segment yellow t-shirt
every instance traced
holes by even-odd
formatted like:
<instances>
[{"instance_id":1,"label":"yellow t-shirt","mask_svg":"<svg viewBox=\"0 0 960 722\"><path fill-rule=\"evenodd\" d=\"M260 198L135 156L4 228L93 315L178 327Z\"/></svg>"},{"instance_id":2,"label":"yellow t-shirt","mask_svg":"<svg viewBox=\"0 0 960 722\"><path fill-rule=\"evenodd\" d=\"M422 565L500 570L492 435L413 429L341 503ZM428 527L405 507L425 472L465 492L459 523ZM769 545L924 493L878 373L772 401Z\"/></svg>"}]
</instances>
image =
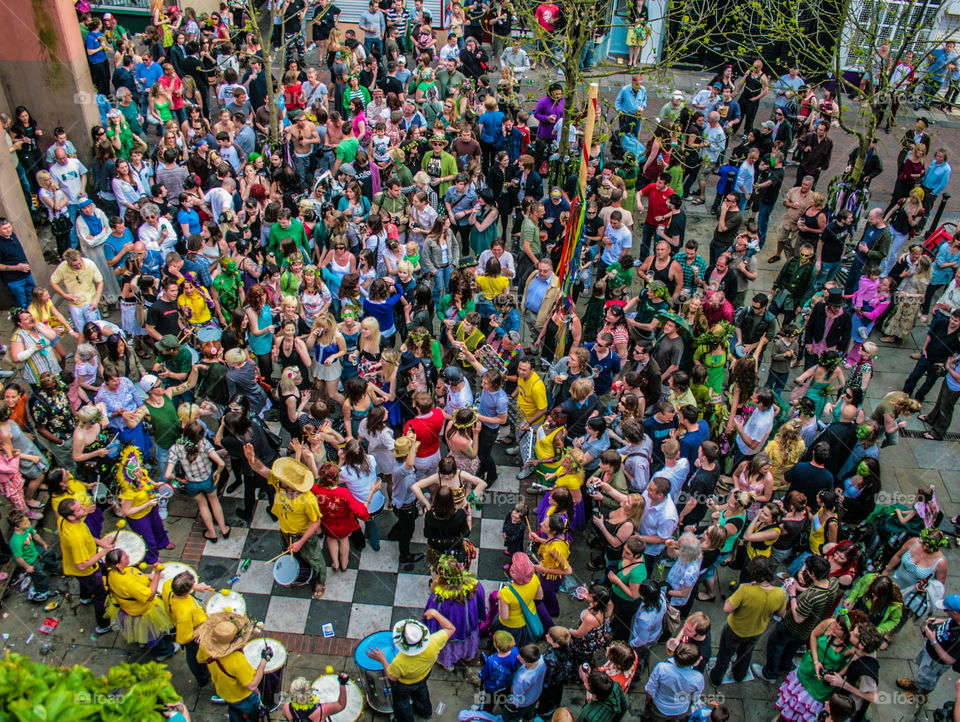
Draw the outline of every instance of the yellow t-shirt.
<instances>
[{"instance_id":1,"label":"yellow t-shirt","mask_svg":"<svg viewBox=\"0 0 960 722\"><path fill-rule=\"evenodd\" d=\"M561 476L556 480L555 485L557 487L562 487L574 490L580 490L583 484L583 479L581 473L569 473Z\"/></svg>"},{"instance_id":2,"label":"yellow t-shirt","mask_svg":"<svg viewBox=\"0 0 960 722\"><path fill-rule=\"evenodd\" d=\"M161 595L168 615L175 625L175 641L182 645L192 640L196 629L206 620L207 616L203 607L192 595L180 598L173 595L172 588L172 578L164 583Z\"/></svg>"},{"instance_id":3,"label":"yellow t-shirt","mask_svg":"<svg viewBox=\"0 0 960 722\"><path fill-rule=\"evenodd\" d=\"M128 567L121 571L117 570L110 570L107 575L107 586L116 603L123 611L132 616L142 616L151 610L157 602L156 596L151 594L151 579L138 569Z\"/></svg>"},{"instance_id":4,"label":"yellow t-shirt","mask_svg":"<svg viewBox=\"0 0 960 722\"><path fill-rule=\"evenodd\" d=\"M766 589L756 584L746 584L741 586L727 599L730 603L738 605L736 609L728 615L727 622L734 633L740 637L753 637L762 634L765 630L773 614L783 607L786 602L786 595L783 589L779 587L774 587Z\"/></svg>"},{"instance_id":5,"label":"yellow t-shirt","mask_svg":"<svg viewBox=\"0 0 960 722\"><path fill-rule=\"evenodd\" d=\"M31 303L28 310L37 322L43 323L53 328L62 328L62 325L57 317L52 314L53 304L51 300L44 303Z\"/></svg>"},{"instance_id":6,"label":"yellow t-shirt","mask_svg":"<svg viewBox=\"0 0 960 722\"><path fill-rule=\"evenodd\" d=\"M296 497L288 496L288 492L281 486L276 495L272 510L279 519L279 524L281 531L287 534L296 535L302 534L307 528L321 517L320 511L316 497L310 492L299 493Z\"/></svg>"},{"instance_id":7,"label":"yellow t-shirt","mask_svg":"<svg viewBox=\"0 0 960 722\"><path fill-rule=\"evenodd\" d=\"M507 586L501 590L501 597L506 599L509 605L509 613L506 619L500 619L505 626L513 628L520 628L525 626L525 620L517 600ZM540 586L539 578L535 575L527 584L519 585L513 582L512 587L520 596L522 600L526 605L531 615L537 615L535 600L536 593Z\"/></svg>"},{"instance_id":8,"label":"yellow t-shirt","mask_svg":"<svg viewBox=\"0 0 960 722\"><path fill-rule=\"evenodd\" d=\"M121 490L119 496L120 500L129 500L132 506L136 507L149 502L152 497L147 487L134 487L125 483L121 482ZM135 513L129 514L128 518L135 519L139 519L150 513L152 507L147 507Z\"/></svg>"},{"instance_id":9,"label":"yellow t-shirt","mask_svg":"<svg viewBox=\"0 0 960 722\"><path fill-rule=\"evenodd\" d=\"M191 325L201 325L211 321L212 315L206 301L200 293L196 292L191 296L182 293L178 299L178 304Z\"/></svg>"},{"instance_id":10,"label":"yellow t-shirt","mask_svg":"<svg viewBox=\"0 0 960 722\"><path fill-rule=\"evenodd\" d=\"M568 542L560 538L559 537L540 545L540 556L542 560L542 565L548 569L562 569L566 567L566 563L570 555L570 547ZM545 576L549 579L556 579L562 575L551 575L549 574Z\"/></svg>"},{"instance_id":11,"label":"yellow t-shirt","mask_svg":"<svg viewBox=\"0 0 960 722\"><path fill-rule=\"evenodd\" d=\"M227 703L236 703L250 696L252 692L246 687L253 681L256 671L248 662L242 650L237 650L217 661L207 664L217 695L224 699ZM198 651L197 658L200 663L207 663L210 659L209 654L201 647Z\"/></svg>"},{"instance_id":12,"label":"yellow t-shirt","mask_svg":"<svg viewBox=\"0 0 960 722\"><path fill-rule=\"evenodd\" d=\"M538 440L535 446L535 457L538 459L545 459L555 457L554 443L557 433L561 431L563 427L559 427L545 434L542 438Z\"/></svg>"},{"instance_id":13,"label":"yellow t-shirt","mask_svg":"<svg viewBox=\"0 0 960 722\"><path fill-rule=\"evenodd\" d=\"M486 300L492 301L496 295L506 293L509 286L509 279L502 275L494 277L485 275L477 275L476 282L478 289Z\"/></svg>"},{"instance_id":14,"label":"yellow t-shirt","mask_svg":"<svg viewBox=\"0 0 960 722\"><path fill-rule=\"evenodd\" d=\"M98 548L95 540L84 521L71 522L61 517L58 521L58 526L63 563L63 570L65 575L80 577L90 576L99 567L95 564L82 570L77 569L77 564L86 561L97 554Z\"/></svg>"},{"instance_id":15,"label":"yellow t-shirt","mask_svg":"<svg viewBox=\"0 0 960 722\"><path fill-rule=\"evenodd\" d=\"M78 297L78 303L69 305L74 306L82 306L89 305L95 296L97 284L103 283L103 278L97 266L90 259L83 259L83 267L80 271L75 270L65 261L59 264L50 278L51 282L58 284L69 294Z\"/></svg>"},{"instance_id":16,"label":"yellow t-shirt","mask_svg":"<svg viewBox=\"0 0 960 722\"><path fill-rule=\"evenodd\" d=\"M518 389L517 406L524 420L529 420L538 412L548 407L546 389L540 377L533 371L530 375L527 379L518 379Z\"/></svg>"},{"instance_id":17,"label":"yellow t-shirt","mask_svg":"<svg viewBox=\"0 0 960 722\"><path fill-rule=\"evenodd\" d=\"M84 506L91 506L93 501L89 494L87 489L81 482L71 475L68 481L68 489L66 493L52 495L51 500L51 508L56 510L61 502L66 499L72 499Z\"/></svg>"},{"instance_id":18,"label":"yellow t-shirt","mask_svg":"<svg viewBox=\"0 0 960 722\"><path fill-rule=\"evenodd\" d=\"M450 635L444 629L431 634L426 650L415 656L398 653L388 667L386 671L400 682L406 684L414 684L423 680L430 672L441 650L447 643Z\"/></svg>"}]
</instances>

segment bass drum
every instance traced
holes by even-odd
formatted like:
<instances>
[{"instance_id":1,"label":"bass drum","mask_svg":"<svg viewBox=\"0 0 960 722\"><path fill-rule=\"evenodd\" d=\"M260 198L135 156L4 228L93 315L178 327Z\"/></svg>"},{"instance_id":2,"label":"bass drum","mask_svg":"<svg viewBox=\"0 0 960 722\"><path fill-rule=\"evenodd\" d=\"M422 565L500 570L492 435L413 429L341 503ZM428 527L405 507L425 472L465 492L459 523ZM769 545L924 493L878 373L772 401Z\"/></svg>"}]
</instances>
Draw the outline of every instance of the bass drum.
<instances>
[{"instance_id":1,"label":"bass drum","mask_svg":"<svg viewBox=\"0 0 960 722\"><path fill-rule=\"evenodd\" d=\"M273 653L272 658L267 662L260 686L261 703L264 708L270 711L277 709L283 702L283 684L285 667L287 659L287 652L285 648L279 641L269 638L262 638L251 641L243 648L243 652L249 664L256 670L261 660L261 653L265 646L269 646Z\"/></svg>"},{"instance_id":2,"label":"bass drum","mask_svg":"<svg viewBox=\"0 0 960 722\"><path fill-rule=\"evenodd\" d=\"M345 708L341 711L326 718L330 722L357 722L362 715L364 702L363 695L357 683L350 679L347 684L347 699ZM330 674L321 677L314 681L312 687L318 701L324 703L335 702L339 697L340 692L337 674Z\"/></svg>"},{"instance_id":3,"label":"bass drum","mask_svg":"<svg viewBox=\"0 0 960 722\"><path fill-rule=\"evenodd\" d=\"M388 663L392 661L398 652L393 642L391 631L381 631L372 634L363 639L357 647L354 654L354 659L359 675L359 683L368 706L375 711L388 715L393 713L392 700L389 693L390 683L383 668L380 663L368 657L367 651L373 648L379 648L385 655Z\"/></svg>"}]
</instances>

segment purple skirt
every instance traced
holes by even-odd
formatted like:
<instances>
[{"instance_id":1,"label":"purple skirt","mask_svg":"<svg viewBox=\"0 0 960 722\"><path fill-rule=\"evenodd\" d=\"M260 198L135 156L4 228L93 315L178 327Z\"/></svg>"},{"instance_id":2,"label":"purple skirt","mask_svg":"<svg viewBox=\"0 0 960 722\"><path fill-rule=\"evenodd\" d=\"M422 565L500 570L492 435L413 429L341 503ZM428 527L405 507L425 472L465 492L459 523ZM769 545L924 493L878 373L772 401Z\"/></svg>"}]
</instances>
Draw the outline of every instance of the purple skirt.
<instances>
[{"instance_id":1,"label":"purple skirt","mask_svg":"<svg viewBox=\"0 0 960 722\"><path fill-rule=\"evenodd\" d=\"M438 662L445 667L452 667L457 661L474 659L479 651L479 634L480 626L486 619L486 598L482 585L479 581L473 598L463 603L452 600L438 601L432 592L424 609L436 609L457 628L453 636L438 654ZM439 625L434 619L427 619L426 624L431 633L440 629Z\"/></svg>"},{"instance_id":2,"label":"purple skirt","mask_svg":"<svg viewBox=\"0 0 960 722\"><path fill-rule=\"evenodd\" d=\"M104 520L103 510L98 507L94 512L84 517L84 521L93 537L97 539L101 538Z\"/></svg>"}]
</instances>

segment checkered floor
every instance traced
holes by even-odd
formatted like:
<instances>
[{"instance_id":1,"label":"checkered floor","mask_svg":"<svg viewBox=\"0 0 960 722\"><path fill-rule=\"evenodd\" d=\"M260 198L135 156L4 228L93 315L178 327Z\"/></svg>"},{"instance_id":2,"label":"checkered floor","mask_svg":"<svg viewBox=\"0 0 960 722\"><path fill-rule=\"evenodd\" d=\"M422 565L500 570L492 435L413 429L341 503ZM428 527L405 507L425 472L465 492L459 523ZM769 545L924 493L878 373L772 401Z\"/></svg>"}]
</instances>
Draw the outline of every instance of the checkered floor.
<instances>
[{"instance_id":1,"label":"checkered floor","mask_svg":"<svg viewBox=\"0 0 960 722\"><path fill-rule=\"evenodd\" d=\"M429 595L429 577L425 560L413 565L399 565L398 543L385 540L395 521L392 511L384 511L376 518L382 539L380 551L373 551L368 542L362 552L352 548L348 570L338 574L328 569L325 597L321 600L312 600L312 584L290 587L275 584L272 564L265 563L282 551L281 536L277 526L266 513L266 502L260 500L250 528L234 526L230 539L206 544L197 570L201 580L216 589L229 588L242 594L250 617L262 621L267 631L322 635L322 625L331 623L336 636L357 639L388 628L398 619L421 614ZM540 497L520 498L516 467L503 466L497 483L485 494L485 503L480 511L475 510L471 538L479 552L471 567L488 593L506 579L502 566L508 560L503 551L501 528L506 515L521 499L535 508ZM242 503L242 489L223 497L222 502L228 521ZM413 540L412 552L424 552L426 544L422 532L423 518L421 514ZM252 561L234 584L228 584L244 558Z\"/></svg>"}]
</instances>

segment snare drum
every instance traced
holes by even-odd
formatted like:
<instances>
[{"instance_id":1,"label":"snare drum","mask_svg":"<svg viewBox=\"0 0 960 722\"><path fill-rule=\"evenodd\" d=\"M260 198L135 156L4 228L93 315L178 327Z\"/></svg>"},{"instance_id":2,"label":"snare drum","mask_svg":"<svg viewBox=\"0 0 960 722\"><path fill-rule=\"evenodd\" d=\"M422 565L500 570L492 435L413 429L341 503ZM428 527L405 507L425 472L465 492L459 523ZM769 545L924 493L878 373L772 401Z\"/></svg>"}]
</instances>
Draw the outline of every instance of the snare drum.
<instances>
[{"instance_id":1,"label":"snare drum","mask_svg":"<svg viewBox=\"0 0 960 722\"><path fill-rule=\"evenodd\" d=\"M134 566L140 563L145 557L146 547L145 543L141 536L131 531L121 530L122 531L111 533L116 535L115 547L126 552L129 558L129 565Z\"/></svg>"},{"instance_id":2,"label":"snare drum","mask_svg":"<svg viewBox=\"0 0 960 722\"><path fill-rule=\"evenodd\" d=\"M393 707L389 692L390 683L381 664L367 656L367 651L373 648L379 648L385 655L388 663L392 661L398 652L394 644L391 631L381 631L369 635L360 642L354 653L354 661L359 673L359 682L367 705L372 709L383 714L393 714Z\"/></svg>"},{"instance_id":3,"label":"snare drum","mask_svg":"<svg viewBox=\"0 0 960 722\"><path fill-rule=\"evenodd\" d=\"M353 680L349 680L346 686L347 690L347 700L345 708L341 711L326 718L330 722L356 722L360 719L363 709L363 696L359 686ZM312 683L312 688L318 701L325 703L336 701L339 697L339 682L336 674L322 676Z\"/></svg>"},{"instance_id":4,"label":"snare drum","mask_svg":"<svg viewBox=\"0 0 960 722\"><path fill-rule=\"evenodd\" d=\"M226 594L222 592L215 592L206 602L205 608L208 615L228 610L240 615L245 615L246 611L246 603L241 593L231 590L224 590Z\"/></svg>"},{"instance_id":5,"label":"snare drum","mask_svg":"<svg viewBox=\"0 0 960 722\"><path fill-rule=\"evenodd\" d=\"M287 587L294 586L301 586L309 583L313 576L313 572L312 568L304 564L295 554L284 554L274 562L273 576L277 584Z\"/></svg>"},{"instance_id":6,"label":"snare drum","mask_svg":"<svg viewBox=\"0 0 960 722\"><path fill-rule=\"evenodd\" d=\"M373 495L368 506L368 510L371 515L378 513L383 509L385 505L386 498L381 490L377 490Z\"/></svg>"},{"instance_id":7,"label":"snare drum","mask_svg":"<svg viewBox=\"0 0 960 722\"><path fill-rule=\"evenodd\" d=\"M162 482L155 485L154 490L154 495L159 499L168 500L174 496L174 487L168 483Z\"/></svg>"},{"instance_id":8,"label":"snare drum","mask_svg":"<svg viewBox=\"0 0 960 722\"><path fill-rule=\"evenodd\" d=\"M193 578L195 583L198 581L198 576L196 571L188 565L178 562L163 562L163 568L160 573L160 588L168 581L171 580L183 572L189 572Z\"/></svg>"},{"instance_id":9,"label":"snare drum","mask_svg":"<svg viewBox=\"0 0 960 722\"><path fill-rule=\"evenodd\" d=\"M222 336L222 330L215 324L201 326L197 331L197 339L200 345L206 342L213 342L220 341Z\"/></svg>"},{"instance_id":10,"label":"snare drum","mask_svg":"<svg viewBox=\"0 0 960 722\"><path fill-rule=\"evenodd\" d=\"M287 653L285 648L279 641L269 638L251 640L243 649L244 654L249 664L255 669L259 666L261 659L261 653L265 645L269 645L274 655L267 662L259 688L262 706L271 711L276 709L283 703L283 682L285 665L287 660Z\"/></svg>"}]
</instances>

